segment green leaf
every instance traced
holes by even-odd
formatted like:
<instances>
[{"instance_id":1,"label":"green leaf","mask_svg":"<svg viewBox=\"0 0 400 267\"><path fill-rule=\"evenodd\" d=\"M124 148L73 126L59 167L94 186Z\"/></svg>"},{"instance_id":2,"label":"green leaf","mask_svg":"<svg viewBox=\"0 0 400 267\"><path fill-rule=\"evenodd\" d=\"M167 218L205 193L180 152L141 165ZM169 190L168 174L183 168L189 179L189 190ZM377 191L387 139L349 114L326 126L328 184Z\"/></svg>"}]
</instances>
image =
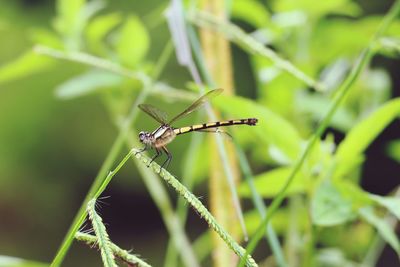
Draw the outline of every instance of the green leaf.
<instances>
[{"instance_id":1,"label":"green leaf","mask_svg":"<svg viewBox=\"0 0 400 267\"><path fill-rule=\"evenodd\" d=\"M396 37L383 37L379 39L378 43L380 46L380 52L385 55L394 57L398 57L400 53L400 38Z\"/></svg>"},{"instance_id":2,"label":"green leaf","mask_svg":"<svg viewBox=\"0 0 400 267\"><path fill-rule=\"evenodd\" d=\"M319 94L313 94L306 92L300 92L297 96L296 101L296 105L298 105L298 109L302 114L309 113L313 117L315 121L320 121L326 113L330 103L331 103L331 99L323 95ZM354 125L355 116L348 108L344 107L339 107L335 114L332 116L331 126L342 131L344 131L350 128Z\"/></svg>"},{"instance_id":3,"label":"green leaf","mask_svg":"<svg viewBox=\"0 0 400 267\"><path fill-rule=\"evenodd\" d=\"M286 180L289 175L291 171L291 168L276 168L276 169L261 174L256 176L254 180L255 185L259 194L266 198L271 198L277 195L286 183ZM288 196L296 193L300 193L305 191L307 187L304 177L298 176L293 181L290 185L287 192ZM251 191L249 187L247 182L243 181L239 187L238 191L241 196L247 197L251 197Z\"/></svg>"},{"instance_id":4,"label":"green leaf","mask_svg":"<svg viewBox=\"0 0 400 267\"><path fill-rule=\"evenodd\" d=\"M254 140L258 140L264 143L266 143L279 150L286 158L286 164L294 160L298 157L302 140L296 129L287 121L267 108L253 101L241 97L233 96L219 96L214 102L221 111L228 113L236 118L241 118L254 117L258 119L257 125L249 129L249 134L251 134Z\"/></svg>"},{"instance_id":5,"label":"green leaf","mask_svg":"<svg viewBox=\"0 0 400 267\"><path fill-rule=\"evenodd\" d=\"M314 224L322 226L331 226L341 224L348 221L352 220L355 216L355 212L353 210L351 201L343 197L339 190L329 181L323 181L317 189L311 201L311 217Z\"/></svg>"},{"instance_id":6,"label":"green leaf","mask_svg":"<svg viewBox=\"0 0 400 267\"><path fill-rule=\"evenodd\" d=\"M271 219L271 223L273 228L277 233L282 234L287 233L288 228L292 222L291 221L293 218L290 209L286 207L282 207L274 213L274 215ZM261 222L261 218L259 212L255 209L245 212L245 221L247 230L249 235L253 235ZM301 231L307 229L309 222L308 214L306 209L304 205L299 205L296 208L296 227Z\"/></svg>"},{"instance_id":7,"label":"green leaf","mask_svg":"<svg viewBox=\"0 0 400 267\"><path fill-rule=\"evenodd\" d=\"M128 66L133 67L137 66L145 57L150 45L149 35L146 29L138 17L132 16L127 19L120 31L120 35L118 41L116 45L116 49L120 60L123 64Z\"/></svg>"},{"instance_id":8,"label":"green leaf","mask_svg":"<svg viewBox=\"0 0 400 267\"><path fill-rule=\"evenodd\" d=\"M390 196L383 197L378 195L374 195L370 194L370 198L377 203L382 206L389 210L390 212L396 216L399 221L400 219L400 198L398 197L388 197Z\"/></svg>"},{"instance_id":9,"label":"green leaf","mask_svg":"<svg viewBox=\"0 0 400 267\"><path fill-rule=\"evenodd\" d=\"M338 167L337 172L341 175L354 166L354 160L359 159L362 154L365 150L373 141L400 113L400 98L396 98L388 102L359 123L347 134L345 139L339 146L336 155L336 159L338 163Z\"/></svg>"},{"instance_id":10,"label":"green leaf","mask_svg":"<svg viewBox=\"0 0 400 267\"><path fill-rule=\"evenodd\" d=\"M57 15L56 22L55 20L56 26L60 33L64 33L65 34L71 31L71 27L76 24L76 21L79 16L79 13L84 6L86 2L86 0L58 0L56 3Z\"/></svg>"},{"instance_id":11,"label":"green leaf","mask_svg":"<svg viewBox=\"0 0 400 267\"><path fill-rule=\"evenodd\" d=\"M46 267L50 265L47 263L43 263L32 261L27 260L19 258L1 255L0 256L0 267Z\"/></svg>"},{"instance_id":12,"label":"green leaf","mask_svg":"<svg viewBox=\"0 0 400 267\"><path fill-rule=\"evenodd\" d=\"M361 13L360 7L354 3L353 3L348 0L327 0L323 1L303 0L281 0L277 1L274 1L274 10L280 12L298 10L303 10L312 16L322 16L329 13L338 13L342 14L355 15Z\"/></svg>"},{"instance_id":13,"label":"green leaf","mask_svg":"<svg viewBox=\"0 0 400 267\"><path fill-rule=\"evenodd\" d=\"M372 208L372 207L368 206L363 208L359 209L359 213L365 220L376 228L383 239L395 250L398 255L400 255L400 244L395 232L394 231L391 227L384 219L377 217Z\"/></svg>"},{"instance_id":14,"label":"green leaf","mask_svg":"<svg viewBox=\"0 0 400 267\"><path fill-rule=\"evenodd\" d=\"M59 0L57 3L57 7L58 15L55 20L55 27L58 31L64 38L64 42L67 49L74 51L80 50L82 45L82 34L90 18L92 17L100 10L105 7L105 2L102 0L94 0L86 2L85 0Z\"/></svg>"},{"instance_id":15,"label":"green leaf","mask_svg":"<svg viewBox=\"0 0 400 267\"><path fill-rule=\"evenodd\" d=\"M256 28L260 28L264 27L269 24L270 19L270 15L265 6L258 1L254 0L237 0L233 1L232 12L232 17L243 20L251 24Z\"/></svg>"},{"instance_id":16,"label":"green leaf","mask_svg":"<svg viewBox=\"0 0 400 267\"><path fill-rule=\"evenodd\" d=\"M370 16L359 20L355 20L344 18L332 18L328 20L324 20L317 24L313 31L313 35L310 39L310 51L313 62L319 66L322 64L328 64L332 61L337 59L339 54L342 58L344 57L351 58L369 44L370 40L370 36L372 36L381 23L382 17L374 16ZM400 33L400 22L394 21L388 29L387 34L391 36L395 36L399 37ZM354 38L354 32L358 32L358 38Z\"/></svg>"},{"instance_id":17,"label":"green leaf","mask_svg":"<svg viewBox=\"0 0 400 267\"><path fill-rule=\"evenodd\" d=\"M0 83L10 82L14 80L23 78L30 75L40 72L48 68L54 64L55 60L42 56L38 55L31 51L28 51L15 60L4 65L0 67Z\"/></svg>"},{"instance_id":18,"label":"green leaf","mask_svg":"<svg viewBox=\"0 0 400 267\"><path fill-rule=\"evenodd\" d=\"M37 45L42 45L52 47L52 48L63 49L63 44L61 39L59 35L58 36L55 32L42 28L34 28L29 31L29 35L30 35L33 42Z\"/></svg>"},{"instance_id":19,"label":"green leaf","mask_svg":"<svg viewBox=\"0 0 400 267\"><path fill-rule=\"evenodd\" d=\"M92 49L96 53L101 53L105 52L105 47L103 44L103 40L112 29L122 22L122 18L121 14L117 13L111 13L94 18L89 24L86 31L86 34L91 51Z\"/></svg>"},{"instance_id":20,"label":"green leaf","mask_svg":"<svg viewBox=\"0 0 400 267\"><path fill-rule=\"evenodd\" d=\"M386 149L388 155L399 163L400 163L400 140L396 140L389 143Z\"/></svg>"},{"instance_id":21,"label":"green leaf","mask_svg":"<svg viewBox=\"0 0 400 267\"><path fill-rule=\"evenodd\" d=\"M352 206L355 207L360 207L373 204L368 193L361 188L356 184L348 180L339 179L334 182L335 187L339 190L344 199L348 199L352 202Z\"/></svg>"},{"instance_id":22,"label":"green leaf","mask_svg":"<svg viewBox=\"0 0 400 267\"><path fill-rule=\"evenodd\" d=\"M314 257L315 257L316 261L316 266L327 266L331 267L338 266L355 267L359 267L361 265L359 264L350 260L346 258L346 254L349 252L342 248L342 246L339 248L325 248L319 249L315 252L317 252Z\"/></svg>"},{"instance_id":23,"label":"green leaf","mask_svg":"<svg viewBox=\"0 0 400 267\"><path fill-rule=\"evenodd\" d=\"M56 89L56 97L63 99L70 99L92 93L101 88L116 86L122 82L122 78L118 75L105 71L97 70L93 70L83 74L75 77L67 81L60 85Z\"/></svg>"}]
</instances>

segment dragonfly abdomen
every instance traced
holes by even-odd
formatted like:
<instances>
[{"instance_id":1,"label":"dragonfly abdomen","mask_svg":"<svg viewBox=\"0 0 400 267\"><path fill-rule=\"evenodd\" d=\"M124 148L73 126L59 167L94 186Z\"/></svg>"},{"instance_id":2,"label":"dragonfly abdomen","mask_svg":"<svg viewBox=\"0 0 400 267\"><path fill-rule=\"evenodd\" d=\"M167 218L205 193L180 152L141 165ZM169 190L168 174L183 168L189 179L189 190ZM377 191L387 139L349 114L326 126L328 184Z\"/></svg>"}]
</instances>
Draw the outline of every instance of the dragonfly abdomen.
<instances>
[{"instance_id":1,"label":"dragonfly abdomen","mask_svg":"<svg viewBox=\"0 0 400 267\"><path fill-rule=\"evenodd\" d=\"M245 119L230 120L215 122L200 124L184 127L174 129L175 134L178 135L191 132L194 131L200 131L205 129L221 127L222 126L243 125L252 125L250 126L256 125L256 124L258 120L255 118L249 118Z\"/></svg>"}]
</instances>

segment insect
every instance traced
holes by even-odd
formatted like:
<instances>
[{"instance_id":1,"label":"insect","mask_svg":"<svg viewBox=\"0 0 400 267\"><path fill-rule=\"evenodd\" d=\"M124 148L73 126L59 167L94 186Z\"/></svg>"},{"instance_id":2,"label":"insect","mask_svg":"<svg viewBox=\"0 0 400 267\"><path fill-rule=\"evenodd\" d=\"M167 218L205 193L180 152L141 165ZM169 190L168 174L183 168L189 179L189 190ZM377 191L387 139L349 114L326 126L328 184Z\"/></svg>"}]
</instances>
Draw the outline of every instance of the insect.
<instances>
[{"instance_id":1,"label":"insect","mask_svg":"<svg viewBox=\"0 0 400 267\"><path fill-rule=\"evenodd\" d=\"M167 150L166 145L174 140L176 136L194 131L203 132L218 132L218 127L222 126L243 125L241 124L253 126L259 121L255 118L252 118L229 120L199 124L177 128L171 126L173 123L186 116L205 104L207 101L221 93L224 89L216 89L208 92L198 99L182 112L177 115L168 122L167 119L166 113L151 105L147 104L140 104L138 107L143 111L161 124L157 129L152 132L141 131L139 134L139 141L144 144L143 148L136 153L140 153L146 150L153 148L155 149L156 153L151 159L148 166L158 157L164 152L167 156L167 158L161 166L160 171L166 165L166 169L172 159L172 154Z\"/></svg>"}]
</instances>

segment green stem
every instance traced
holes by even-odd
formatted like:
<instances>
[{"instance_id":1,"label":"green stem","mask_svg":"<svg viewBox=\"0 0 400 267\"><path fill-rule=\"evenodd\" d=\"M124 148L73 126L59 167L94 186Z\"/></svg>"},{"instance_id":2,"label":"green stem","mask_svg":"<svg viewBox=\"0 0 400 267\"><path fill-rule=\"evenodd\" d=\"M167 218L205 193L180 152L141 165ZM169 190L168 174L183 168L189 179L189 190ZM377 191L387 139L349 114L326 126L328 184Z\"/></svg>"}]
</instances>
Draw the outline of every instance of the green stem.
<instances>
[{"instance_id":1,"label":"green stem","mask_svg":"<svg viewBox=\"0 0 400 267\"><path fill-rule=\"evenodd\" d=\"M168 184L174 188L176 192L188 202L195 210L208 224L222 239L244 262L248 267L253 267L258 266L257 264L251 256L245 253L246 251L221 227L212 215L196 196L194 195L172 175L164 169L160 169L160 166L155 162L150 163L150 167L153 171L158 173ZM142 154L136 154L136 159L141 159L144 164L147 164L151 161L148 157Z\"/></svg>"},{"instance_id":2,"label":"green stem","mask_svg":"<svg viewBox=\"0 0 400 267\"><path fill-rule=\"evenodd\" d=\"M75 234L81 226L85 219L86 215L86 207L88 202L93 198L97 198L101 194L112 178L129 158L132 152L131 150L124 159L119 164L114 171L107 173L118 156L124 144L127 132L131 123L136 117L138 112L137 105L134 105L129 115L123 124L123 126L103 164L93 183L75 218L63 241L61 246L51 264L52 267L60 266L73 241ZM145 88L142 92L146 92ZM140 95L137 99L141 99Z\"/></svg>"},{"instance_id":3,"label":"green stem","mask_svg":"<svg viewBox=\"0 0 400 267\"><path fill-rule=\"evenodd\" d=\"M194 180L194 171L196 156L196 154L203 140L203 135L196 135L192 135L192 136L187 153L186 153L183 172L183 177L182 183L187 186L190 191L193 188ZM176 248L173 244L173 239L168 243L164 267L170 267L177 266L177 258L178 252ZM188 213L188 209L185 201L179 197L177 205L176 212L179 218L183 225L185 225Z\"/></svg>"},{"instance_id":4,"label":"green stem","mask_svg":"<svg viewBox=\"0 0 400 267\"><path fill-rule=\"evenodd\" d=\"M110 247L114 256L125 262L134 266L143 267L152 267L138 257L112 243L110 243ZM80 241L84 242L92 247L97 247L98 245L98 238L95 236L88 234L80 232L76 232L75 238L79 241Z\"/></svg>"},{"instance_id":5,"label":"green stem","mask_svg":"<svg viewBox=\"0 0 400 267\"><path fill-rule=\"evenodd\" d=\"M117 167L115 172L111 172L107 175L108 169L109 171L121 151L128 132L131 125L138 115L137 105L143 101L152 87L152 83L149 77L144 76L140 73L133 72L120 66L99 58L93 57L87 54L77 53L72 54L43 47L40 47L35 49L40 51L38 52L56 58L74 61L102 68L133 79L139 79L144 83L144 88L137 98L128 115L124 121L117 137L114 143L94 181L89 191L75 217L56 255L51 264L51 267L56 267L60 266L73 241L75 234L84 222L86 215L86 207L88 202L93 198L97 198L103 191L115 173L119 170L129 157L129 153ZM173 46L168 45L161 56L161 66L154 71L154 79L156 80L166 63L166 59L164 55L166 50L171 51Z\"/></svg>"},{"instance_id":6,"label":"green stem","mask_svg":"<svg viewBox=\"0 0 400 267\"><path fill-rule=\"evenodd\" d=\"M238 154L239 161L245 180L248 184L251 191L252 201L258 212L261 216L261 218L265 218L267 209L260 195L257 191L256 187L254 183L254 178L250 168L249 164L243 151L237 144L236 146L236 150ZM265 230L265 236L267 240L270 245L278 266L282 267L286 267L287 265L286 261L283 254L279 240L274 230L270 224L268 224Z\"/></svg>"},{"instance_id":7,"label":"green stem","mask_svg":"<svg viewBox=\"0 0 400 267\"><path fill-rule=\"evenodd\" d=\"M202 74L206 79L208 85L215 87L215 83L211 77L203 61L202 52L199 43L198 39L192 27L188 24L188 30L189 38L194 54L199 66L199 68ZM284 259L283 252L280 246L279 241L271 225L266 226L266 236L269 243L275 256L279 266L286 266L286 263ZM254 203L262 217L262 219L265 215L265 207L262 201L260 196L255 191L255 194L252 194L254 198ZM239 154L239 160L246 180L252 183L252 179L248 179L251 172L248 166L243 160L243 155ZM219 146L219 152L224 151L224 148ZM226 154L220 154L222 160ZM218 137L217 142L221 140ZM234 191L237 196L236 190L234 190ZM241 224L244 225L244 222Z\"/></svg>"},{"instance_id":8,"label":"green stem","mask_svg":"<svg viewBox=\"0 0 400 267\"><path fill-rule=\"evenodd\" d=\"M55 267L60 266L63 260L73 241L75 234L81 226L85 219L86 215L86 207L89 200L101 194L98 188L105 188L105 181L107 178L111 179L112 177L107 176L107 172L112 165L114 161L117 157L124 143L125 136L125 132L121 131L114 143L94 182L89 190L89 192L86 197L76 215L56 255L51 264L51 267ZM126 161L131 155L128 154L117 168L119 169ZM102 177L106 177L103 181Z\"/></svg>"},{"instance_id":9,"label":"green stem","mask_svg":"<svg viewBox=\"0 0 400 267\"><path fill-rule=\"evenodd\" d=\"M240 46L245 50L250 53L262 56L270 60L278 67L287 72L311 87L321 91L325 90L324 86L313 79L288 61L279 56L276 52L264 45L235 25L228 22L222 22L211 14L202 11L192 10L188 15L188 19L193 23L201 27L204 27L211 30L220 32L222 34L228 39Z\"/></svg>"},{"instance_id":10,"label":"green stem","mask_svg":"<svg viewBox=\"0 0 400 267\"><path fill-rule=\"evenodd\" d=\"M95 234L97 238L98 248L100 249L101 255L103 261L104 267L117 267L117 266L114 260L114 256L112 250L110 246L111 242L107 233L105 225L104 225L101 217L96 213L95 209L96 203L96 199L94 198L88 202L87 211L90 220Z\"/></svg>"},{"instance_id":11,"label":"green stem","mask_svg":"<svg viewBox=\"0 0 400 267\"><path fill-rule=\"evenodd\" d=\"M130 70L108 60L91 55L86 53L80 52L67 52L55 49L41 45L36 45L33 49L36 53L52 57L52 58L66 60L92 66L98 68L107 70L116 74L130 78L136 80L140 80L144 84L148 83L152 79L144 73Z\"/></svg>"},{"instance_id":12,"label":"green stem","mask_svg":"<svg viewBox=\"0 0 400 267\"><path fill-rule=\"evenodd\" d=\"M225 176L228 183L230 193L234 209L237 215L244 237L247 242L248 236L244 220L243 212L237 192L235 182L234 175L227 156L227 150L222 140L218 135L215 139L217 145L217 149L222 165ZM204 57L202 56L201 47L196 35L195 34L193 29L188 25L186 33L190 42L190 44L194 52L196 58L198 62L199 67L203 75L206 79L208 86L215 87L215 83L213 80L211 75L207 69L206 65L204 61ZM191 72L192 78L196 81L195 77L197 77L199 72L197 67L194 61L191 61L189 67L189 71ZM212 121L216 121L217 119L215 114L211 108L207 104L206 109L208 115Z\"/></svg>"},{"instance_id":13,"label":"green stem","mask_svg":"<svg viewBox=\"0 0 400 267\"><path fill-rule=\"evenodd\" d=\"M184 232L184 227L178 216L174 211L170 200L168 194L159 179L159 177L152 172L145 166L133 158L132 159L143 178L143 181L157 207L159 208L162 218L176 248L180 255L185 266L190 267L196 267L200 266L193 251L192 247L188 238ZM129 147L137 147L139 142L138 143L137 133L132 130L128 132L127 145Z\"/></svg>"},{"instance_id":14,"label":"green stem","mask_svg":"<svg viewBox=\"0 0 400 267\"><path fill-rule=\"evenodd\" d=\"M284 186L271 204L265 217L258 227L256 232L247 247L246 254L251 254L254 250L262 237L265 227L268 223L274 212L278 209L280 205L286 197L286 191L298 172L299 172L305 160L309 154L317 140L319 139L328 126L333 115L362 71L369 62L375 51L376 42L380 36L380 35L384 33L389 25L396 17L400 10L400 0L397 0L383 20L379 28L376 33L372 38L369 45L361 54L358 62L349 75L338 90L329 108L327 113L322 120L314 135L312 136L300 158L296 162ZM244 266L244 262L242 259L239 266Z\"/></svg>"},{"instance_id":15,"label":"green stem","mask_svg":"<svg viewBox=\"0 0 400 267\"><path fill-rule=\"evenodd\" d=\"M204 63L201 48L198 39L194 30L192 26L188 24L188 30L189 38L192 48L194 52L195 59L197 60L199 67L203 77L205 77L206 81L209 86L215 87L215 83L211 77ZM272 226L268 225L266 231L266 237L270 245L275 256L279 266L286 266L286 263L284 259L283 252L280 246L279 241L274 230L273 230ZM246 160L244 156L240 154L241 150L236 149L239 153L239 159L241 167L247 181L251 184L253 183L253 179L248 179L251 172ZM265 216L265 206L261 198L255 190L253 195L253 201L262 218Z\"/></svg>"},{"instance_id":16,"label":"green stem","mask_svg":"<svg viewBox=\"0 0 400 267\"><path fill-rule=\"evenodd\" d=\"M96 68L102 69L122 76L130 79L139 81L144 85L149 84L152 80L154 81L158 78L152 78L144 73L130 70L108 60L94 56L93 55L81 52L67 52L63 51L40 45L34 46L34 52L41 55L47 56L52 58L64 60L82 64ZM172 87L162 82L153 82L151 93L157 96L166 97L170 100L182 100L192 102L198 98L198 94L197 94ZM157 77L160 70L164 68L162 55L158 63L153 71L153 77ZM169 41L163 52L172 50L172 43Z\"/></svg>"},{"instance_id":17,"label":"green stem","mask_svg":"<svg viewBox=\"0 0 400 267\"><path fill-rule=\"evenodd\" d=\"M362 266L369 267L370 267L376 266L377 260L378 262L379 257L386 245L386 241L383 239L379 233L377 233L372 241L362 262ZM397 225L398 221L394 215L393 215L388 211L385 216L384 219L385 223L386 223L392 227L392 229L395 229L396 225ZM400 188L399 186L394 195L394 197L400 198Z\"/></svg>"}]
</instances>

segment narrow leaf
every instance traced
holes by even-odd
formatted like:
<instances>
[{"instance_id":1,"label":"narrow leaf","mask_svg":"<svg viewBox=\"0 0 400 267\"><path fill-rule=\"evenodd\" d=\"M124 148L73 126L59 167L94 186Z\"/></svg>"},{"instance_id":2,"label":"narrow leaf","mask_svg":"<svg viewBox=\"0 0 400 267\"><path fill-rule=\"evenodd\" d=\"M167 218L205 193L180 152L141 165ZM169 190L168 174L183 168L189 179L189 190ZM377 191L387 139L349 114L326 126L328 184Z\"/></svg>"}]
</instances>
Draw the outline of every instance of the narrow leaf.
<instances>
[{"instance_id":1,"label":"narrow leaf","mask_svg":"<svg viewBox=\"0 0 400 267\"><path fill-rule=\"evenodd\" d=\"M392 141L389 143L386 150L389 156L395 160L399 163L400 163L400 139L397 140L393 141Z\"/></svg>"},{"instance_id":2,"label":"narrow leaf","mask_svg":"<svg viewBox=\"0 0 400 267\"><path fill-rule=\"evenodd\" d=\"M331 226L340 224L353 219L356 215L352 208L352 204L349 200L344 198L337 188L332 184L328 181L324 181L317 189L311 201L311 217L314 224L322 226Z\"/></svg>"},{"instance_id":3,"label":"narrow leaf","mask_svg":"<svg viewBox=\"0 0 400 267\"><path fill-rule=\"evenodd\" d=\"M371 193L370 198L375 202L389 210L392 214L396 216L399 221L400 219L400 198L396 197L390 197L388 196L384 197L377 195L372 195Z\"/></svg>"},{"instance_id":4,"label":"narrow leaf","mask_svg":"<svg viewBox=\"0 0 400 267\"><path fill-rule=\"evenodd\" d=\"M219 32L251 54L259 55L268 59L272 62L279 68L287 72L306 84L318 90L325 90L324 86L308 75L299 69L289 61L280 56L273 50L269 48L245 32L240 28L233 24L223 22L214 16L206 12L194 12L189 14L189 20L199 26Z\"/></svg>"},{"instance_id":5,"label":"narrow leaf","mask_svg":"<svg viewBox=\"0 0 400 267\"><path fill-rule=\"evenodd\" d=\"M388 102L359 123L349 132L343 142L339 146L336 154L336 158L338 162L339 171L344 172L353 166L354 160L359 158L366 149L381 132L400 114L400 98L396 98Z\"/></svg>"},{"instance_id":6,"label":"narrow leaf","mask_svg":"<svg viewBox=\"0 0 400 267\"><path fill-rule=\"evenodd\" d=\"M48 263L43 263L32 261L14 257L2 255L0 255L0 266L5 267L44 267L48 266Z\"/></svg>"},{"instance_id":7,"label":"narrow leaf","mask_svg":"<svg viewBox=\"0 0 400 267\"><path fill-rule=\"evenodd\" d=\"M96 199L93 199L88 202L87 206L87 210L88 216L92 224L93 230L97 238L97 243L100 250L103 263L105 267L117 267L117 266L114 260L114 256L112 251L111 244L112 244L106 231L106 228L103 222L101 217L95 212Z\"/></svg>"},{"instance_id":8,"label":"narrow leaf","mask_svg":"<svg viewBox=\"0 0 400 267\"><path fill-rule=\"evenodd\" d=\"M344 161L352 158L364 152L364 151L372 142L387 125L400 114L400 98L392 100L388 102L365 119L356 125L347 135L345 139L338 148L337 157L340 160Z\"/></svg>"},{"instance_id":9,"label":"narrow leaf","mask_svg":"<svg viewBox=\"0 0 400 267\"><path fill-rule=\"evenodd\" d=\"M112 243L111 242L110 246L112 250L113 254L121 260L125 262L130 266L130 265L140 267L151 267L149 264L142 260L139 256L132 254L132 253L122 249L116 245ZM80 232L78 232L74 235L76 239L86 243L92 247L97 247L99 241L97 237L92 235Z\"/></svg>"},{"instance_id":10,"label":"narrow leaf","mask_svg":"<svg viewBox=\"0 0 400 267\"><path fill-rule=\"evenodd\" d=\"M296 10L302 10L306 11L309 16L322 16L333 12L336 14L356 15L361 13L361 8L357 4L347 0L327 0L323 1L301 0L297 1L287 0L281 0L273 2L274 11L279 12L285 12Z\"/></svg>"},{"instance_id":11,"label":"narrow leaf","mask_svg":"<svg viewBox=\"0 0 400 267\"><path fill-rule=\"evenodd\" d=\"M271 171L266 172L256 176L254 180L255 187L257 188L257 192L262 196L266 198L271 198L277 195L286 183L286 180L289 175L291 171L291 168L278 168ZM307 185L302 177L296 177L288 188L287 196L293 195L292 194L304 192L307 186ZM239 187L239 193L241 196L250 197L251 195L251 191L247 182L243 181Z\"/></svg>"},{"instance_id":12,"label":"narrow leaf","mask_svg":"<svg viewBox=\"0 0 400 267\"><path fill-rule=\"evenodd\" d=\"M4 65L0 67L0 83L10 82L14 80L23 78L33 74L38 73L52 66L55 62L54 60L35 54L30 50L19 57L15 60Z\"/></svg>"},{"instance_id":13,"label":"narrow leaf","mask_svg":"<svg viewBox=\"0 0 400 267\"><path fill-rule=\"evenodd\" d=\"M372 208L372 207L368 206L363 208L359 209L359 213L365 220L376 228L382 237L396 252L400 257L400 245L399 240L394 231L384 219L382 218L377 217Z\"/></svg>"},{"instance_id":14,"label":"narrow leaf","mask_svg":"<svg viewBox=\"0 0 400 267\"><path fill-rule=\"evenodd\" d=\"M70 99L86 95L94 92L99 89L109 87L116 86L121 83L123 79L118 75L109 72L98 70L93 70L78 76L76 76L60 85L55 89L56 96L62 99Z\"/></svg>"},{"instance_id":15,"label":"narrow leaf","mask_svg":"<svg viewBox=\"0 0 400 267\"><path fill-rule=\"evenodd\" d=\"M171 174L166 170L160 168L162 167L143 154L141 154L139 150L133 149L136 158L141 161L153 170L153 171L158 173L180 196L184 198L191 207L197 212L200 217L204 219L212 230L216 232L227 245L237 255L245 261L247 267L254 267L258 266L254 259L249 255L243 256L246 254L244 248L239 245L231 236L215 219L212 215L197 197L192 193Z\"/></svg>"},{"instance_id":16,"label":"narrow leaf","mask_svg":"<svg viewBox=\"0 0 400 267\"><path fill-rule=\"evenodd\" d=\"M228 113L235 118L254 117L258 119L257 125L249 129L259 141L270 144L280 150L287 158L287 163L297 158L299 154L302 140L296 129L287 121L267 108L253 101L239 97L220 96L214 101L222 111Z\"/></svg>"},{"instance_id":17,"label":"narrow leaf","mask_svg":"<svg viewBox=\"0 0 400 267\"><path fill-rule=\"evenodd\" d=\"M242 19L257 28L265 27L269 23L270 19L270 15L265 6L261 2L254 0L237 0L233 1L232 12L232 17Z\"/></svg>"}]
</instances>

